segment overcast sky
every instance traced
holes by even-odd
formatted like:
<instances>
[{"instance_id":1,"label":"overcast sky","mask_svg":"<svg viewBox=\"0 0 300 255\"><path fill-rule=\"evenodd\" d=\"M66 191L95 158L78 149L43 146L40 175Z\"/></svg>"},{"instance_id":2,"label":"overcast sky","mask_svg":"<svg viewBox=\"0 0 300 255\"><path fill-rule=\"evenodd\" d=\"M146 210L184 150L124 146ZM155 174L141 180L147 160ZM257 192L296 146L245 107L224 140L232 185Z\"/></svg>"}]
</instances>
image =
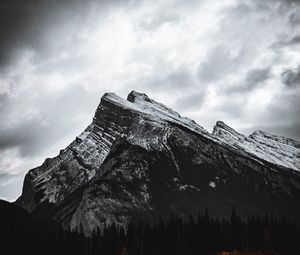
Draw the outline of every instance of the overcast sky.
<instances>
[{"instance_id":1,"label":"overcast sky","mask_svg":"<svg viewBox=\"0 0 300 255\"><path fill-rule=\"evenodd\" d=\"M41 164L46 157L53 157L89 124L102 95L109 90L125 97L133 89L147 94L151 97L175 109L182 115L190 117L210 131L217 120L222 120L240 132L248 134L257 129L262 129L268 132L300 139L300 1L276 0L194 0L152 1L118 0L114 1L78 0L1 0L0 6L0 197L11 201L20 194L25 173L30 169Z\"/></svg>"}]
</instances>

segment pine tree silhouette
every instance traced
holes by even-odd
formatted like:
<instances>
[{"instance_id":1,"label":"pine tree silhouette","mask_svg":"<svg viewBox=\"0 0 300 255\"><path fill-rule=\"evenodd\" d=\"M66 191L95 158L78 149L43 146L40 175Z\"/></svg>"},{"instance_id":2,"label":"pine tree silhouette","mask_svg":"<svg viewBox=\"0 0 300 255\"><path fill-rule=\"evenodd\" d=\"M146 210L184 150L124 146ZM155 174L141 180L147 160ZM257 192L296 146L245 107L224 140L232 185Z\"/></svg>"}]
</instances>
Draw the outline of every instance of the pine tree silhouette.
<instances>
[{"instance_id":1,"label":"pine tree silhouette","mask_svg":"<svg viewBox=\"0 0 300 255\"><path fill-rule=\"evenodd\" d=\"M135 223L130 223L126 230L114 224L110 225L101 232L99 228L88 238L82 233L65 231L59 226L36 219L23 210L7 204L0 204L0 230L1 254L5 251L9 255L20 254L39 254L48 255L52 254L93 255L168 255L226 255L249 254L295 255L299 249L300 237L299 226L291 222L286 217L276 218L266 215L249 216L244 222L233 208L230 220L211 219L208 212L192 216L185 220L175 215L168 219L160 219L154 223L139 221Z\"/></svg>"}]
</instances>

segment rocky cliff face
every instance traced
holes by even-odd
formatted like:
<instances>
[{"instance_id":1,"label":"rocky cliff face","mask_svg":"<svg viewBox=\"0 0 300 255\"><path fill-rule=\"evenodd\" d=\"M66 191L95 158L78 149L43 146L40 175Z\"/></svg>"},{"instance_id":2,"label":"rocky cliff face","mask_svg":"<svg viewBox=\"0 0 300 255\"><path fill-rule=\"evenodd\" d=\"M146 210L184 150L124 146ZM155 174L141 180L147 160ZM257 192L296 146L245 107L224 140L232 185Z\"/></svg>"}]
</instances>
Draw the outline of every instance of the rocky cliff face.
<instances>
[{"instance_id":1,"label":"rocky cliff face","mask_svg":"<svg viewBox=\"0 0 300 255\"><path fill-rule=\"evenodd\" d=\"M249 136L247 136L240 134L230 127L225 124L224 122L218 121L215 126L213 130L213 134L223 141L238 149L246 152L250 155L266 161L292 169L299 172L300 166L300 143L292 139L280 136L272 135L260 130L256 131Z\"/></svg>"},{"instance_id":2,"label":"rocky cliff face","mask_svg":"<svg viewBox=\"0 0 300 255\"><path fill-rule=\"evenodd\" d=\"M299 223L300 207L300 143L291 139L270 135L258 130L248 137L240 134L222 122L217 122L212 135L192 120L182 117L178 113L140 93L132 91L125 100L110 92L103 96L92 123L67 148L63 149L57 157L47 160L40 166L29 171L25 178L22 194L16 203L30 212L43 215L45 211L51 218L60 223L67 229L78 230L82 228L88 236L95 230L113 222L122 225L140 218L150 221L175 213L184 217L208 209L210 214L220 217L228 217L233 205L243 217L256 212L278 215L284 214Z\"/></svg>"}]
</instances>

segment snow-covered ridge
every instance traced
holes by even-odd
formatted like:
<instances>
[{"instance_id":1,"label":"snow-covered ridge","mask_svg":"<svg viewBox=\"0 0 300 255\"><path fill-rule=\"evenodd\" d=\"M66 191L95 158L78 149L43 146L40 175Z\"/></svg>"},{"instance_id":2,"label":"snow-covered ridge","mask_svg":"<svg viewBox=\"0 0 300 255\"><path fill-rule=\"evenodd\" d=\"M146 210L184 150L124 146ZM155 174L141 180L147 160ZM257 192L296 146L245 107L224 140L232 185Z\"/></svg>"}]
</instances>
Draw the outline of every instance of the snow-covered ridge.
<instances>
[{"instance_id":1,"label":"snow-covered ridge","mask_svg":"<svg viewBox=\"0 0 300 255\"><path fill-rule=\"evenodd\" d=\"M257 130L258 131L254 131L249 137L257 141L263 141L263 139L270 139L280 143L292 146L296 148L300 149L300 142L297 141L290 138L289 138L282 136L273 135L266 132L265 131Z\"/></svg>"},{"instance_id":2,"label":"snow-covered ridge","mask_svg":"<svg viewBox=\"0 0 300 255\"><path fill-rule=\"evenodd\" d=\"M139 107L143 108L144 109L151 109L154 111L167 116L171 116L177 118L181 118L181 116L175 111L170 108L169 108L162 104L157 102L152 99L149 98L146 94L137 92L136 91L132 91L128 96L127 99L128 101L139 105Z\"/></svg>"},{"instance_id":3,"label":"snow-covered ridge","mask_svg":"<svg viewBox=\"0 0 300 255\"><path fill-rule=\"evenodd\" d=\"M250 154L269 162L299 171L300 171L300 143L292 139L281 136L272 135L260 130L256 131L248 136L239 133L221 121L218 121L214 127L213 131L213 135L218 139L238 149L240 149Z\"/></svg>"},{"instance_id":4,"label":"snow-covered ridge","mask_svg":"<svg viewBox=\"0 0 300 255\"><path fill-rule=\"evenodd\" d=\"M188 118L180 116L177 112L158 102L148 97L146 94L133 91L128 95L127 100L126 100L113 93L106 93L102 98L102 100L110 102L122 108L141 114L145 117L152 119L155 122L168 121L183 126L204 136L218 143L224 143L258 158L263 160L295 170L300 171L300 143L292 139L281 136L272 135L260 130L256 131L249 136L241 134L221 121L218 120L211 135L202 127L192 120Z\"/></svg>"},{"instance_id":5,"label":"snow-covered ridge","mask_svg":"<svg viewBox=\"0 0 300 255\"><path fill-rule=\"evenodd\" d=\"M109 101L116 105L125 109L129 110L145 115L154 120L159 121L163 120L179 124L188 128L198 133L203 134L208 134L208 132L194 121L186 117L182 117L175 111L162 104L155 101L155 100L151 99L145 94L133 91L128 95L127 100L126 100L118 96L114 93L107 93L102 97L101 101Z\"/></svg>"}]
</instances>

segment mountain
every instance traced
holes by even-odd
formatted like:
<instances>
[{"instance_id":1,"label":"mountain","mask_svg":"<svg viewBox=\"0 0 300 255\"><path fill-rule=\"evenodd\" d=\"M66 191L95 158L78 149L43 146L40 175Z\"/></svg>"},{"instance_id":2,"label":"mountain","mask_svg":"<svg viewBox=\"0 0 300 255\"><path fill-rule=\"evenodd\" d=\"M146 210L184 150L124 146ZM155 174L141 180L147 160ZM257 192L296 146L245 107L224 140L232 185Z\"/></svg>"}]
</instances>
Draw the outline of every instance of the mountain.
<instances>
[{"instance_id":1,"label":"mountain","mask_svg":"<svg viewBox=\"0 0 300 255\"><path fill-rule=\"evenodd\" d=\"M256 131L249 136L245 136L237 132L233 129L228 126L222 121L218 121L215 126L212 133L223 141L237 148L246 152L252 156L262 159L272 163L287 167L294 170L299 171L300 167L300 142L296 141L292 139L281 136L272 135L260 130Z\"/></svg>"},{"instance_id":2,"label":"mountain","mask_svg":"<svg viewBox=\"0 0 300 255\"><path fill-rule=\"evenodd\" d=\"M73 142L52 159L47 158L42 165L29 171L25 178L22 194L15 203L38 217L51 219L61 224L65 229L76 230L83 230L86 235L90 235L98 228L102 229L113 222L125 226L131 221L141 219L152 222L160 217L164 218L174 214L184 217L207 210L211 216L225 218L229 217L233 206L243 218L255 213L266 213L276 216L285 215L293 221L300 222L300 143L291 139L256 131L248 137L240 134L222 122L217 122L212 134L192 120L181 116L176 112L162 104L150 99L147 95L132 91L125 100L112 93L107 93L102 97L92 122Z\"/></svg>"}]
</instances>

